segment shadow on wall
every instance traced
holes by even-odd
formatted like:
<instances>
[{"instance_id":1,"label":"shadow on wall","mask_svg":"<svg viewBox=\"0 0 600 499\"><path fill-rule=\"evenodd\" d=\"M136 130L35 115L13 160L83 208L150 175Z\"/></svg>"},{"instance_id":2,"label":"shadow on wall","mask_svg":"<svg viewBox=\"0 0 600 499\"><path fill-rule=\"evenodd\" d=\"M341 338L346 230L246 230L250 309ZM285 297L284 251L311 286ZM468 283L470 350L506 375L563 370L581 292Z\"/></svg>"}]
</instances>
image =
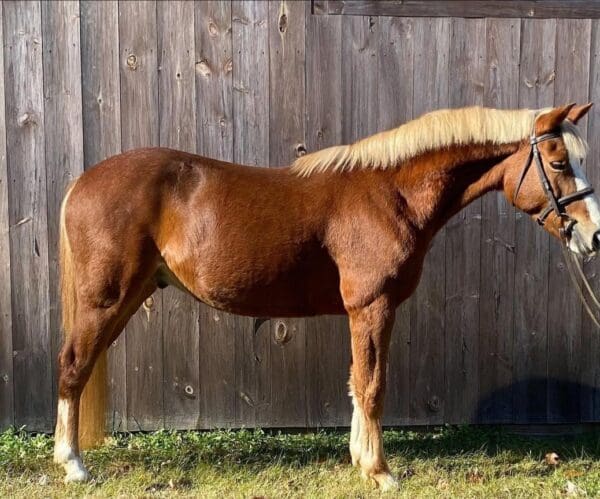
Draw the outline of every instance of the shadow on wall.
<instances>
[{"instance_id":1,"label":"shadow on wall","mask_svg":"<svg viewBox=\"0 0 600 499\"><path fill-rule=\"evenodd\" d=\"M479 423L515 423L519 424L554 423L572 423L597 422L600 416L600 389L595 386L591 386L563 379L536 377L520 380L492 392L488 395L482 397L476 409L472 421Z\"/></svg>"}]
</instances>

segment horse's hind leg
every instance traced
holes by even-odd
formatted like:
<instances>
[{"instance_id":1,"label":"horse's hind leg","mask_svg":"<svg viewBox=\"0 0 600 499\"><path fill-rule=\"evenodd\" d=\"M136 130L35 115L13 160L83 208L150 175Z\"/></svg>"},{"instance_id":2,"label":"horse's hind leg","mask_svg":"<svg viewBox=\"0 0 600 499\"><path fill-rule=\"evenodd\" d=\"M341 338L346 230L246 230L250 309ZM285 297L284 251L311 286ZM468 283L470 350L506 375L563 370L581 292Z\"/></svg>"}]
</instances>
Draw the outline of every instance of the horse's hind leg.
<instances>
[{"instance_id":1,"label":"horse's hind leg","mask_svg":"<svg viewBox=\"0 0 600 499\"><path fill-rule=\"evenodd\" d=\"M113 326L114 318L110 316L109 310L101 308L78 307L77 316L61 350L59 356L59 394L55 440L54 460L65 468L66 474L65 481L82 481L88 479L88 474L80 459L78 437L80 396L89 378L97 358L105 348Z\"/></svg>"},{"instance_id":2,"label":"horse's hind leg","mask_svg":"<svg viewBox=\"0 0 600 499\"><path fill-rule=\"evenodd\" d=\"M384 456L381 425L390 337L394 319L394 311L383 297L368 305L367 307L349 312L352 341L352 362L350 386L354 409L352 421L350 448L353 465L361 467L363 477L373 479L383 491L397 486L397 482L392 476Z\"/></svg>"},{"instance_id":3,"label":"horse's hind leg","mask_svg":"<svg viewBox=\"0 0 600 499\"><path fill-rule=\"evenodd\" d=\"M54 456L55 461L63 466L66 472L65 482L88 480L88 473L82 463L79 450L79 416L81 395L99 356L120 333L131 316L145 299L157 288L152 280L142 281L138 280L135 284L130 282L129 291L123 298L109 307L78 302L74 319L59 355L59 394Z\"/></svg>"}]
</instances>

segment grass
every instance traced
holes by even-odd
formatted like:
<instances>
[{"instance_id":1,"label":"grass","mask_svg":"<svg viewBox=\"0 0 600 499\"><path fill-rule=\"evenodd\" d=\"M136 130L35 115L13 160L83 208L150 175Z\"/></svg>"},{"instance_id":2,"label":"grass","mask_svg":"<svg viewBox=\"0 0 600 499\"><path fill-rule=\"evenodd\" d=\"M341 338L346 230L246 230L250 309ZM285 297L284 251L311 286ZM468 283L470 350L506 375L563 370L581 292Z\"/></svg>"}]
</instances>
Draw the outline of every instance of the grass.
<instances>
[{"instance_id":1,"label":"grass","mask_svg":"<svg viewBox=\"0 0 600 499\"><path fill-rule=\"evenodd\" d=\"M66 485L62 483L63 472L51 461L53 440L50 436L10 430L0 434L0 497L130 496L246 497L381 497L374 485L363 482L358 471L350 466L347 433L329 432L294 434L248 431L178 432L164 431L142 434L115 434L102 447L85 453L85 461L94 477L91 483ZM596 432L570 437L539 438L514 436L496 428L446 427L425 433L391 430L385 432L385 446L391 468L401 479L400 497L525 497L600 496L600 433ZM554 451L562 458L558 467L546 465L544 455Z\"/></svg>"}]
</instances>

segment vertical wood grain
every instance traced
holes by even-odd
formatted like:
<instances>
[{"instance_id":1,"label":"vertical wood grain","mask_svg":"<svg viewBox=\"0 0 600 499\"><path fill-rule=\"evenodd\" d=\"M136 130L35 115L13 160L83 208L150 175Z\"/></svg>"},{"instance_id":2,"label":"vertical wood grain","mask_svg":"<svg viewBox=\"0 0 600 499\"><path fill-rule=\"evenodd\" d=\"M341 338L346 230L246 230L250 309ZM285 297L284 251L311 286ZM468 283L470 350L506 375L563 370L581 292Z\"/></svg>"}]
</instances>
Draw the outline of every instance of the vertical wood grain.
<instances>
[{"instance_id":1,"label":"vertical wood grain","mask_svg":"<svg viewBox=\"0 0 600 499\"><path fill-rule=\"evenodd\" d=\"M235 162L253 166L264 166L269 164L269 69L268 2L255 2L233 1L232 6L233 96L233 158ZM274 375L270 368L270 322L259 318L245 321L235 340L236 384L237 395L235 412L237 426L264 426L270 424L271 394L271 381Z\"/></svg>"},{"instance_id":2,"label":"vertical wood grain","mask_svg":"<svg viewBox=\"0 0 600 499\"><path fill-rule=\"evenodd\" d=\"M232 40L231 3L221 1L195 2L196 57L195 61L196 93L197 151L200 155L225 161L233 161L233 129ZM207 306L201 306L199 322L200 344L199 364L200 380L199 394L200 400L200 425L205 428L216 427L230 427L234 425L237 393L236 382L235 342L237 337L252 331L252 319L240 317L213 309Z\"/></svg>"},{"instance_id":3,"label":"vertical wood grain","mask_svg":"<svg viewBox=\"0 0 600 499\"><path fill-rule=\"evenodd\" d=\"M12 321L11 298L11 290L10 241L9 232L10 228L9 213L7 157L6 140L6 126L4 82L4 51L0 48L0 98L0 273L3 277L0 281L0 430L14 424L14 403L13 394L15 382L13 374ZM4 41L3 18L2 5L0 5L0 42Z\"/></svg>"},{"instance_id":4,"label":"vertical wood grain","mask_svg":"<svg viewBox=\"0 0 600 499\"><path fill-rule=\"evenodd\" d=\"M3 2L4 58L4 76L6 107L7 164L8 170L12 292L13 362L15 385L14 397L16 426L26 425L28 430L47 431L51 429L53 412L51 363L50 359L51 345L49 326L50 303L49 294L48 243L46 173L45 158L41 8L39 2Z\"/></svg>"},{"instance_id":5,"label":"vertical wood grain","mask_svg":"<svg viewBox=\"0 0 600 499\"><path fill-rule=\"evenodd\" d=\"M549 236L526 214L516 211L515 230L516 234L515 273L513 306L514 312L513 350L514 362L513 421L519 423L534 423L545 422L547 417L547 378L548 345L547 324L548 302L548 253ZM551 106L554 101L556 20L522 20L519 90L519 107L537 109Z\"/></svg>"},{"instance_id":6,"label":"vertical wood grain","mask_svg":"<svg viewBox=\"0 0 600 499\"><path fill-rule=\"evenodd\" d=\"M159 127L156 2L152 1L137 2L119 2L120 69L121 101L121 128L122 150L159 145ZM158 290L146 302L146 306L139 309L126 328L127 368L127 426L129 430L149 430L162 427L164 423L164 405L162 329L163 324L162 293Z\"/></svg>"},{"instance_id":7,"label":"vertical wood grain","mask_svg":"<svg viewBox=\"0 0 600 499\"><path fill-rule=\"evenodd\" d=\"M305 5L301 2L281 0L277 2L269 2L269 85L270 111L269 146L269 165L274 166L289 165L305 147L304 122L305 76ZM276 427L283 426L306 427L306 320L301 318L293 319L276 319L271 321L270 367L273 374L280 373L272 377L271 424Z\"/></svg>"},{"instance_id":8,"label":"vertical wood grain","mask_svg":"<svg viewBox=\"0 0 600 499\"><path fill-rule=\"evenodd\" d=\"M410 120L413 116L413 94L414 90L413 73L414 64L413 53L414 20L410 18L381 18L379 22L380 28L380 48L377 69L379 75L378 96L378 129L383 130L394 128ZM396 318L391 338L387 379L387 389L384 413L384 424L389 425L406 424L409 420L410 386L410 304L408 300L400 306L396 312Z\"/></svg>"},{"instance_id":9,"label":"vertical wood grain","mask_svg":"<svg viewBox=\"0 0 600 499\"><path fill-rule=\"evenodd\" d=\"M548 422L569 422L578 421L580 417L580 389L579 385L582 348L581 339L581 303L572 285L563 259L559 241L553 238L550 242L549 267L548 326ZM588 99L591 28L591 20L581 20L561 19L557 21L556 40L556 58L555 105L563 105L572 102L586 103ZM587 125L587 118L583 118L577 126L586 133Z\"/></svg>"},{"instance_id":10,"label":"vertical wood grain","mask_svg":"<svg viewBox=\"0 0 600 499\"><path fill-rule=\"evenodd\" d=\"M445 326L445 246L446 238L444 228L435 237L426 259L420 283L411 300L410 322L411 328L410 371L410 421L415 424L436 424L444 421L445 399L445 369L444 348ZM449 65L450 19L416 19L414 26L414 60L419 62L413 68L413 110L415 117L432 110L447 107L448 103L448 79Z\"/></svg>"},{"instance_id":11,"label":"vertical wood grain","mask_svg":"<svg viewBox=\"0 0 600 499\"><path fill-rule=\"evenodd\" d=\"M481 248L480 329L479 347L480 401L477 418L482 422L510 422L512 418L512 391L510 386L512 382L513 344L513 308L515 229L514 212L502 193L498 192L482 198ZM519 79L520 19L488 19L486 23L487 37L487 56L484 104L490 107L512 109L518 107L518 87L515 83Z\"/></svg>"},{"instance_id":12,"label":"vertical wood grain","mask_svg":"<svg viewBox=\"0 0 600 499\"><path fill-rule=\"evenodd\" d=\"M195 89L195 58L194 5L191 1L157 2L159 89L159 121L161 146L195 153L196 146ZM172 287L163 291L163 355L164 363L163 374L164 388L165 426L171 428L195 428L199 415L199 303L192 297Z\"/></svg>"},{"instance_id":13,"label":"vertical wood grain","mask_svg":"<svg viewBox=\"0 0 600 499\"><path fill-rule=\"evenodd\" d=\"M85 168L89 168L108 157L117 154L121 151L121 126L119 54L118 1L85 1L80 3L81 27L81 73L83 108L83 143ZM124 332L108 347L108 381L109 391L107 428L112 431L126 430L127 426L126 342Z\"/></svg>"},{"instance_id":14,"label":"vertical wood grain","mask_svg":"<svg viewBox=\"0 0 600 499\"><path fill-rule=\"evenodd\" d=\"M341 95L340 89L342 80L341 46L342 42L342 17L326 16L316 16L307 14L305 43L306 49L306 150L310 152L341 143L342 114ZM308 426L313 427L348 425L351 417L351 407L348 395L347 383L350 363L350 337L346 317L322 316L307 319L306 327L307 341L307 384ZM334 350L337 355L330 355Z\"/></svg>"},{"instance_id":15,"label":"vertical wood grain","mask_svg":"<svg viewBox=\"0 0 600 499\"><path fill-rule=\"evenodd\" d=\"M51 358L53 377L53 399L56 399L57 382L56 375L58 351L62 343L61 310L59 287L59 265L58 250L60 206L68 184L83 172L83 141L80 42L80 15L78 2L58 1L54 2L42 2L42 21L44 88L45 150L48 214L48 240L50 300L50 314Z\"/></svg>"},{"instance_id":16,"label":"vertical wood grain","mask_svg":"<svg viewBox=\"0 0 600 499\"><path fill-rule=\"evenodd\" d=\"M446 372L445 421L449 423L469 422L475 420L479 398L479 369L478 358L480 297L481 209L481 200L476 200L449 221L446 226L446 281L445 320L446 324L445 353ZM452 19L451 28L449 74L449 105L453 108L482 104L485 78L486 36L485 20Z\"/></svg>"}]
</instances>

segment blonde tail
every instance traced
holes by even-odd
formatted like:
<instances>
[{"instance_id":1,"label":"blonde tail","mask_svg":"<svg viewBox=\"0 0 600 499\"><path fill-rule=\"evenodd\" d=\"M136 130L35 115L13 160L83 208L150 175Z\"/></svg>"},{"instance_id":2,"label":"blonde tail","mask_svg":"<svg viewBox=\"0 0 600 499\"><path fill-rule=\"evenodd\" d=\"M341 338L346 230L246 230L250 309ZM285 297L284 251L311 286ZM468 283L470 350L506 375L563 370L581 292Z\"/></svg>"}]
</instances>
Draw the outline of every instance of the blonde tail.
<instances>
[{"instance_id":1,"label":"blonde tail","mask_svg":"<svg viewBox=\"0 0 600 499\"><path fill-rule=\"evenodd\" d=\"M81 395L79 415L79 446L84 449L99 445L103 442L105 434L105 422L107 391L106 383L107 377L107 366L106 351L103 351L97 359L92 373ZM66 206L75 182L69 188L62 202L60 217L59 251L60 255L60 274L63 330L66 338L72 334L77 311L77 300L75 282L75 272L70 244L66 228L65 219Z\"/></svg>"}]
</instances>

